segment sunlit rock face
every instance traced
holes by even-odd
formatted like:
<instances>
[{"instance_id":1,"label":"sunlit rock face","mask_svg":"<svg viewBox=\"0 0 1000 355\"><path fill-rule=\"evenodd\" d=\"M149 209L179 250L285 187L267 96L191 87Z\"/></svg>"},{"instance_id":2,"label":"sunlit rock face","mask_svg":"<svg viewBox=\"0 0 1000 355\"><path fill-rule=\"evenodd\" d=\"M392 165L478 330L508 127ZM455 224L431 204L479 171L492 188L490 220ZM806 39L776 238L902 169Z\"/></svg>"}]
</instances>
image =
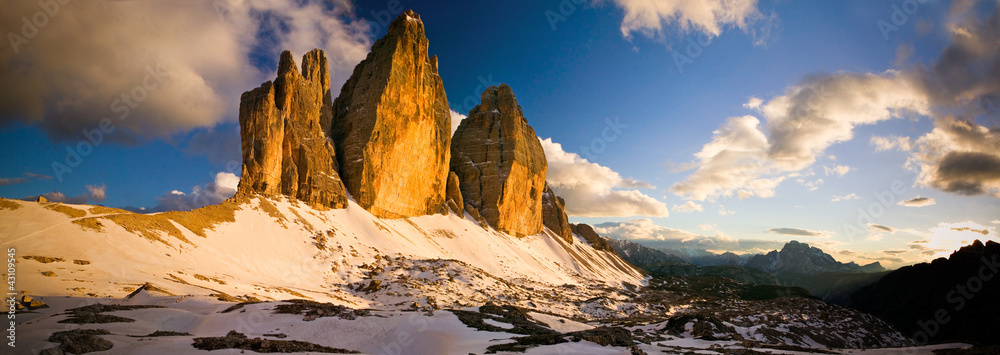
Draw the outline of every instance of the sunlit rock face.
<instances>
[{"instance_id":1,"label":"sunlit rock face","mask_svg":"<svg viewBox=\"0 0 1000 355\"><path fill-rule=\"evenodd\" d=\"M327 60L323 51L316 49L304 55L301 74L290 52L286 51L281 54L276 80L265 83L241 96L239 120L241 129L241 144L243 160L242 174L238 190L240 194L286 195L306 202L316 207L333 208L345 208L347 204L346 192L338 174L334 148L321 127L321 122L330 120L331 114L330 83Z\"/></svg>"},{"instance_id":2,"label":"sunlit rock face","mask_svg":"<svg viewBox=\"0 0 1000 355\"><path fill-rule=\"evenodd\" d=\"M481 104L472 109L456 130L451 147L451 170L457 174L465 204L479 213L488 224L501 231L520 236L538 233L542 228L542 196L545 189L545 177L547 164L542 147L532 127L528 125L510 87L502 83L499 87L491 86L481 94Z\"/></svg>"},{"instance_id":3,"label":"sunlit rock face","mask_svg":"<svg viewBox=\"0 0 1000 355\"><path fill-rule=\"evenodd\" d=\"M333 103L333 117L328 130L335 143L340 172L347 190L361 206L376 216L386 218L401 218L443 212L450 159L451 123L447 99L437 66L437 57L428 58L428 42L419 16L408 9L392 22L386 35L375 43L366 59L357 65L351 77L344 85L339 96Z\"/></svg>"}]
</instances>

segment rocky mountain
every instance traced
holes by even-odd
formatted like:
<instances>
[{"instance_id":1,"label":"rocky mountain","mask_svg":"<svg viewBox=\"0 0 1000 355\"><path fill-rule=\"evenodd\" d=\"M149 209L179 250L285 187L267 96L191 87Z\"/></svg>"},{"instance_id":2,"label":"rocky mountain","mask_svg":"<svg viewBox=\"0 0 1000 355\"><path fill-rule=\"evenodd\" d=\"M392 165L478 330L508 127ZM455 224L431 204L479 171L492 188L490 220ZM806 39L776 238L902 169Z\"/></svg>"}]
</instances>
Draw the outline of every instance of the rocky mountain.
<instances>
[{"instance_id":1,"label":"rocky mountain","mask_svg":"<svg viewBox=\"0 0 1000 355\"><path fill-rule=\"evenodd\" d=\"M457 174L464 202L469 208L476 211L490 225L498 230L519 236L535 234L543 229L542 206L542 197L545 190L545 178L547 162L539 140L534 130L527 122L511 88L506 84L488 87L481 95L481 103L473 108L455 131L451 147L451 170Z\"/></svg>"},{"instance_id":2,"label":"rocky mountain","mask_svg":"<svg viewBox=\"0 0 1000 355\"><path fill-rule=\"evenodd\" d=\"M428 57L428 42L420 16L408 10L399 15L389 26L388 33L374 44L367 58L356 66L352 75L342 88L339 96L333 102L333 115L328 130L335 144L341 175L347 190L361 206L376 216L390 218L420 216L444 211L450 157L451 123L448 102L438 68L437 57Z\"/></svg>"},{"instance_id":3,"label":"rocky mountain","mask_svg":"<svg viewBox=\"0 0 1000 355\"><path fill-rule=\"evenodd\" d=\"M827 272L852 272L864 270L876 271L885 271L878 264L874 263L863 267L851 262L846 264L837 261L830 255L815 247L811 247L807 244L796 241L790 241L779 251L772 251L764 255L757 255L749 259L743 266L755 268L774 275L789 274L805 274Z\"/></svg>"},{"instance_id":4,"label":"rocky mountain","mask_svg":"<svg viewBox=\"0 0 1000 355\"><path fill-rule=\"evenodd\" d=\"M595 249L607 251L613 253L615 252L609 243L608 239L601 236L593 229L593 227L587 224L579 223L581 224L570 224L572 232L580 237Z\"/></svg>"},{"instance_id":5,"label":"rocky mountain","mask_svg":"<svg viewBox=\"0 0 1000 355\"><path fill-rule=\"evenodd\" d=\"M543 225L548 228L568 242L572 243L573 237L573 232L565 210L565 203L563 199L555 194L546 184L543 194L542 201L542 209Z\"/></svg>"},{"instance_id":6,"label":"rocky mountain","mask_svg":"<svg viewBox=\"0 0 1000 355\"><path fill-rule=\"evenodd\" d=\"M626 240L621 240L609 239L608 242L614 251L623 259L634 265L640 266L646 264L667 262L682 263L686 263L683 259L652 248L647 247L637 243Z\"/></svg>"},{"instance_id":7,"label":"rocky mountain","mask_svg":"<svg viewBox=\"0 0 1000 355\"><path fill-rule=\"evenodd\" d=\"M861 289L851 296L850 306L882 317L919 343L954 341L967 341L997 345L1000 341L996 333L996 323L1000 316L1000 283L996 279L1000 266L1000 244L992 241L983 242L976 240L973 244L963 247L946 258L939 258L930 262L903 267L887 274L877 282Z\"/></svg>"},{"instance_id":8,"label":"rocky mountain","mask_svg":"<svg viewBox=\"0 0 1000 355\"><path fill-rule=\"evenodd\" d=\"M323 51L317 49L303 55L301 74L290 52L285 51L281 54L276 79L241 95L239 122L241 129L243 165L238 191L245 196L256 194L267 196L286 195L306 202L316 207L343 208L347 206L346 192L338 174L334 148L321 127L321 123L331 118L330 83L327 60Z\"/></svg>"},{"instance_id":9,"label":"rocky mountain","mask_svg":"<svg viewBox=\"0 0 1000 355\"><path fill-rule=\"evenodd\" d=\"M19 354L102 353L180 354L200 351L346 353L533 353L692 353L707 349L729 353L762 353L761 349L829 353L835 350L909 346L904 336L874 316L814 299L800 288L757 284L762 271L725 266L694 268L695 277L644 273L615 254L612 244L585 224L568 224L564 201L545 187L547 161L509 86L489 87L451 140L449 111L436 59L428 57L423 25L417 13L404 11L356 68L335 101L331 99L325 54L317 49L304 55L300 72L289 51L281 54L276 79L242 95L239 107L244 168L238 192L231 200L193 210L146 214L98 206L0 199L0 241L9 248L8 261L16 267L18 293L13 300ZM779 255L775 265L797 261L796 257Z\"/></svg>"},{"instance_id":10,"label":"rocky mountain","mask_svg":"<svg viewBox=\"0 0 1000 355\"><path fill-rule=\"evenodd\" d=\"M710 266L729 265L740 266L757 254L736 254L732 252L724 252L719 254L708 251L704 249L690 248L675 249L665 248L660 248L659 250L669 255L673 255L693 264L703 266Z\"/></svg>"}]
</instances>

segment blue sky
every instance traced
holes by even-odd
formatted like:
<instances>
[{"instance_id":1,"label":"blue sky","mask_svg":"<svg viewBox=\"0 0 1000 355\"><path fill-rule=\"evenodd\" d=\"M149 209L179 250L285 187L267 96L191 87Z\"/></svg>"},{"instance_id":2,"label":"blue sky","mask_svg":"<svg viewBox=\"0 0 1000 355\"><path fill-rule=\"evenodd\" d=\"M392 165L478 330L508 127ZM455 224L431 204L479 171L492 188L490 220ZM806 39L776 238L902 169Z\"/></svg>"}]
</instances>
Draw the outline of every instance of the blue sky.
<instances>
[{"instance_id":1,"label":"blue sky","mask_svg":"<svg viewBox=\"0 0 1000 355\"><path fill-rule=\"evenodd\" d=\"M963 29L972 29L994 13L996 2L981 1L962 11L963 3L929 0L923 3L900 1L743 1L744 8L716 8L710 18L698 17L697 9L643 1L438 2L404 1L397 7L390 1L367 1L353 4L304 1L286 6L215 2L215 6L188 5L162 10L163 19L115 22L109 30L135 32L138 39L120 38L110 43L82 40L91 47L62 55L81 71L104 59L86 49L110 48L116 55L116 67L103 74L116 84L93 95L69 89L36 91L47 102L41 115L12 102L1 103L0 145L5 153L0 165L0 197L17 198L56 193L110 206L155 207L167 198L200 194L217 198L220 172L239 174L239 141L236 111L240 94L273 76L279 50L290 49L298 55L314 46L325 49L332 58L334 88L338 88L400 9L411 8L421 15L454 112L466 114L487 84L508 83L539 137L561 145L561 153L569 153L563 173L595 171L595 164L612 170L607 188L576 189L549 179L569 202L580 201L571 220L594 224L613 237L670 242L672 246L750 252L776 248L792 238L830 250L839 260L876 261L895 266L939 256L972 239L996 239L1000 214L995 167L986 166L980 194L948 187L958 178L932 174L946 157L916 157L922 149L990 155L949 140L942 112L962 111L958 116L983 129L986 146L1000 142L996 109L968 113L971 103L920 91L917 101L892 101L893 117L849 126L851 136L810 151L804 167L788 168L773 157L781 141L769 130L778 116L746 105L751 98L761 99L762 107L811 82L831 82L834 90L874 86L878 80L847 81L844 76L871 74L890 81L887 87L901 89L896 82L949 80L958 76L928 74ZM52 163L66 161L66 150L85 138L74 125L90 116L52 111L58 102L96 100L96 116L113 114L105 104L134 84L152 54L174 69L171 83L149 93L150 98L70 172L53 171ZM770 148L757 162L767 167L744 183L779 177L782 182L748 196L705 184L696 171L745 172L696 158L731 117L756 117ZM68 63L43 58L73 39L70 18L86 23L90 9L69 5L26 44L4 43L2 62L12 70L41 71ZM977 93L984 98L997 97L995 72L979 72L951 86L989 88ZM894 7L914 6L916 10L884 37L878 21L893 22ZM878 149L871 137L910 137L908 149ZM172 24L194 22L193 34L206 40L170 39ZM697 196L670 188L686 181L712 196ZM634 191L619 207L601 209L591 206ZM936 201L925 207L900 206L897 202L922 196ZM38 10L28 4L12 12L11 24ZM996 50L985 50L973 65L996 61ZM40 73L17 78L50 83L56 80ZM132 9L110 3L106 9L126 17ZM603 136L611 120L619 123L612 141ZM883 211L859 223L860 211ZM877 193L892 194L890 203L878 202ZM689 56L690 62L677 66L677 55ZM839 101L816 111L838 109Z\"/></svg>"}]
</instances>

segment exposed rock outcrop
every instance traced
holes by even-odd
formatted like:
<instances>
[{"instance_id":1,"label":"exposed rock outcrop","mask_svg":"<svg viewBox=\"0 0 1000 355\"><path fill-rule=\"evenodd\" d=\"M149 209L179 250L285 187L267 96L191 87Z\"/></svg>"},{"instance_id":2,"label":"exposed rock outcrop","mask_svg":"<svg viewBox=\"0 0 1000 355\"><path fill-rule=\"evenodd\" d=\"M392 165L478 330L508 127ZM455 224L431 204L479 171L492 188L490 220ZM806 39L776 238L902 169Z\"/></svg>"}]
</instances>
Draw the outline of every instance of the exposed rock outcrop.
<instances>
[{"instance_id":1,"label":"exposed rock outcrop","mask_svg":"<svg viewBox=\"0 0 1000 355\"><path fill-rule=\"evenodd\" d=\"M446 190L446 198L448 207L456 213L462 214L464 209L464 204L462 195L460 189L460 183L457 175L453 172L449 172Z\"/></svg>"},{"instance_id":2,"label":"exposed rock outcrop","mask_svg":"<svg viewBox=\"0 0 1000 355\"><path fill-rule=\"evenodd\" d=\"M481 95L481 104L472 109L456 130L451 147L451 170L457 174L465 204L478 211L485 221L498 230L519 236L535 234L542 230L542 195L545 188L545 177L547 164L542 147L532 127L528 125L510 87L504 84L487 88Z\"/></svg>"},{"instance_id":3,"label":"exposed rock outcrop","mask_svg":"<svg viewBox=\"0 0 1000 355\"><path fill-rule=\"evenodd\" d=\"M555 194L546 184L543 194L542 201L542 208L543 224L555 233L561 237L568 243L572 243L573 238L573 234L565 209L565 203L563 199Z\"/></svg>"},{"instance_id":4,"label":"exposed rock outcrop","mask_svg":"<svg viewBox=\"0 0 1000 355\"><path fill-rule=\"evenodd\" d=\"M344 85L339 96L333 103L333 118L329 128L330 135L334 140L342 178L347 189L361 206L376 216L386 218L410 217L442 212L445 207L446 184L449 168L451 133L451 121L447 99L437 66L437 57L428 58L428 43L420 16L408 9L392 22L386 35L375 43L366 59L357 65L351 77Z\"/></svg>"},{"instance_id":5,"label":"exposed rock outcrop","mask_svg":"<svg viewBox=\"0 0 1000 355\"><path fill-rule=\"evenodd\" d=\"M571 224L571 226L573 233L578 235L594 248L598 250L602 250L614 253L614 250L606 239L600 236L590 225L581 223L579 224Z\"/></svg>"},{"instance_id":6,"label":"exposed rock outcrop","mask_svg":"<svg viewBox=\"0 0 1000 355\"><path fill-rule=\"evenodd\" d=\"M281 54L276 79L243 94L241 98L239 121L241 129L243 168L238 190L240 194L285 195L296 198L318 207L343 208L348 205L345 190L337 172L334 147L321 129L321 121L329 121L331 116L330 83L327 60L323 51L316 49L304 55L301 75L290 52L285 51Z\"/></svg>"}]
</instances>

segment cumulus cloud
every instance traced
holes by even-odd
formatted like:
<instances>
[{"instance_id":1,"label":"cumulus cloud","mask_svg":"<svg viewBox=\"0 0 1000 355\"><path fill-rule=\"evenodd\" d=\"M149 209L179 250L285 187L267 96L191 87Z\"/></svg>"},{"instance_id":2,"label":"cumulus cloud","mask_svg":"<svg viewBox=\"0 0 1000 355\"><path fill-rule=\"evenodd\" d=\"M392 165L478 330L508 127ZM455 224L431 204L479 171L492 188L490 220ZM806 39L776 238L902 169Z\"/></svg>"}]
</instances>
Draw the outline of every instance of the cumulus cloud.
<instances>
[{"instance_id":1,"label":"cumulus cloud","mask_svg":"<svg viewBox=\"0 0 1000 355\"><path fill-rule=\"evenodd\" d=\"M98 129L101 119L110 118L116 128L101 139L125 142L168 137L200 127L209 127L236 118L240 93L262 82L274 65L253 58L276 58L282 48L301 54L315 47L325 49L331 64L335 88L344 82L352 67L366 56L371 43L367 22L351 19L353 11L347 1L308 0L293 2L245 0L241 1L197 1L193 2L131 1L75 2L67 3L32 37L24 42L16 41L0 53L0 83L0 123L36 124L56 141L83 139L82 130ZM21 33L21 17L40 11L37 2L17 2L6 5L0 16L0 23L10 24L14 34ZM70 60L65 53L74 53Z\"/></svg>"},{"instance_id":2,"label":"cumulus cloud","mask_svg":"<svg viewBox=\"0 0 1000 355\"><path fill-rule=\"evenodd\" d=\"M775 186L794 172L808 167L831 145L853 139L854 127L910 115L935 117L935 130L914 142L904 137L873 137L871 143L879 150L915 150L907 166L919 172L918 183L953 193L965 195L1000 194L1000 136L995 129L976 123L974 118L997 120L997 98L1000 94L1000 34L1000 12L995 11L984 18L975 12L975 6L953 5L950 24L951 41L938 60L928 67L920 66L876 73L837 73L810 77L787 89L784 95L753 105L767 120L764 128L758 128L759 121L751 116L729 118L695 157L695 171L684 180L670 188L678 196L696 200L724 197L773 196ZM706 178L713 174L723 174L722 178Z\"/></svg>"},{"instance_id":3,"label":"cumulus cloud","mask_svg":"<svg viewBox=\"0 0 1000 355\"><path fill-rule=\"evenodd\" d=\"M660 226L654 223L649 219L633 219L623 222L607 222L595 225L595 231L604 236L614 239L620 239L636 241L648 246L656 248L671 249L693 248L720 252L727 251L744 253L749 252L759 253L779 248L785 243L776 241L748 239L737 239L718 232L714 236L702 235L682 230Z\"/></svg>"},{"instance_id":4,"label":"cumulus cloud","mask_svg":"<svg viewBox=\"0 0 1000 355\"><path fill-rule=\"evenodd\" d=\"M692 201L688 201L681 205L674 205L672 210L683 213L703 212L704 210L703 206Z\"/></svg>"},{"instance_id":5,"label":"cumulus cloud","mask_svg":"<svg viewBox=\"0 0 1000 355\"><path fill-rule=\"evenodd\" d=\"M714 229L715 229L716 225L712 224L700 224L702 225L698 225L698 228L704 231L710 231Z\"/></svg>"},{"instance_id":6,"label":"cumulus cloud","mask_svg":"<svg viewBox=\"0 0 1000 355\"><path fill-rule=\"evenodd\" d=\"M890 135L889 137L875 136L871 137L870 142L871 145L875 146L876 151L887 151L891 150L908 151L912 150L912 143L910 137Z\"/></svg>"},{"instance_id":7,"label":"cumulus cloud","mask_svg":"<svg viewBox=\"0 0 1000 355\"><path fill-rule=\"evenodd\" d=\"M994 220L990 221L990 223L995 224L1000 224L1000 220Z\"/></svg>"},{"instance_id":8,"label":"cumulus cloud","mask_svg":"<svg viewBox=\"0 0 1000 355\"><path fill-rule=\"evenodd\" d=\"M99 185L87 185L85 186L88 191L90 197L93 201L98 203L103 201L106 197L106 185L103 184Z\"/></svg>"},{"instance_id":9,"label":"cumulus cloud","mask_svg":"<svg viewBox=\"0 0 1000 355\"><path fill-rule=\"evenodd\" d=\"M807 229L793 228L772 228L767 231L774 233L785 235L799 236L818 237L827 237L832 233L826 232L812 231Z\"/></svg>"},{"instance_id":10,"label":"cumulus cloud","mask_svg":"<svg viewBox=\"0 0 1000 355\"><path fill-rule=\"evenodd\" d=\"M218 172L215 177L214 180L204 185L193 187L191 193L185 193L181 191L175 190L168 192L157 198L158 204L149 210L152 212L175 211L185 211L220 203L233 196L236 192L239 181L239 177L231 173L223 172Z\"/></svg>"},{"instance_id":11,"label":"cumulus cloud","mask_svg":"<svg viewBox=\"0 0 1000 355\"><path fill-rule=\"evenodd\" d=\"M448 110L450 111L451 121L451 132L453 136L454 134L457 129L459 125L467 116L459 113L453 110Z\"/></svg>"},{"instance_id":12,"label":"cumulus cloud","mask_svg":"<svg viewBox=\"0 0 1000 355\"><path fill-rule=\"evenodd\" d=\"M841 165L836 165L832 167L824 166L825 175L829 176L833 176L842 177L852 170L851 166Z\"/></svg>"},{"instance_id":13,"label":"cumulus cloud","mask_svg":"<svg viewBox=\"0 0 1000 355\"><path fill-rule=\"evenodd\" d=\"M917 141L917 150L907 162L907 166L919 173L918 180L921 184L952 193L963 195L975 195L990 194L1000 198L1000 131L996 128L990 128L960 119L947 118L936 120L936 127Z\"/></svg>"},{"instance_id":14,"label":"cumulus cloud","mask_svg":"<svg viewBox=\"0 0 1000 355\"><path fill-rule=\"evenodd\" d=\"M556 193L566 201L566 211L568 215L579 217L610 217L651 216L666 217L668 214L667 205L637 190L622 190L637 185L637 181L623 178L616 172L607 167L592 163L576 154L564 151L561 145L548 138L540 140L548 162L547 183Z\"/></svg>"},{"instance_id":15,"label":"cumulus cloud","mask_svg":"<svg viewBox=\"0 0 1000 355\"><path fill-rule=\"evenodd\" d=\"M921 207L930 206L936 204L936 200L932 198L926 197L919 196L898 202L897 205L909 207Z\"/></svg>"},{"instance_id":16,"label":"cumulus cloud","mask_svg":"<svg viewBox=\"0 0 1000 355\"><path fill-rule=\"evenodd\" d=\"M850 193L850 194L842 196L840 196L834 195L832 199L831 198L831 202L838 202L843 201L861 199L859 198L862 198L855 193Z\"/></svg>"},{"instance_id":17,"label":"cumulus cloud","mask_svg":"<svg viewBox=\"0 0 1000 355\"><path fill-rule=\"evenodd\" d=\"M808 77L798 84L787 88L784 94L760 104L752 104L767 120L763 128L754 116L729 118L715 133L711 141L695 156L694 171L684 180L671 187L671 191L682 197L698 200L726 197L773 196L775 187L792 173L807 168L831 145L852 140L855 127L907 116L934 116L936 129L914 142L898 137L876 137L871 142L879 150L896 149L915 150L907 166L919 172L918 183L953 193L965 195L1000 194L1000 136L995 129L976 123L976 119L997 121L1000 90L1000 16L997 9L984 18L973 7L957 1L953 7L948 26L952 39L937 61L928 66L919 66L875 73L837 73Z\"/></svg>"},{"instance_id":18,"label":"cumulus cloud","mask_svg":"<svg viewBox=\"0 0 1000 355\"><path fill-rule=\"evenodd\" d=\"M741 198L753 196L765 198L773 196L775 187L792 174L812 165L830 145L852 139L855 126L901 117L907 112L928 113L918 82L898 72L889 71L879 74L858 74L844 73L808 78L798 85L788 88L784 95L772 99L760 107L760 112L767 118L766 135L755 116L730 117L715 133L712 140L695 156L697 169L684 180L671 187L671 191L680 196L695 200L711 199L736 195ZM845 168L834 168L831 173L846 173Z\"/></svg>"},{"instance_id":19,"label":"cumulus cloud","mask_svg":"<svg viewBox=\"0 0 1000 355\"><path fill-rule=\"evenodd\" d=\"M624 10L624 17L620 29L623 36L629 40L635 32L650 38L664 38L664 27L678 27L682 33L697 31L713 37L720 35L725 27L734 27L747 31L750 24L763 18L757 7L757 0L712 0L694 1L672 0L612 0L616 5Z\"/></svg>"}]
</instances>

